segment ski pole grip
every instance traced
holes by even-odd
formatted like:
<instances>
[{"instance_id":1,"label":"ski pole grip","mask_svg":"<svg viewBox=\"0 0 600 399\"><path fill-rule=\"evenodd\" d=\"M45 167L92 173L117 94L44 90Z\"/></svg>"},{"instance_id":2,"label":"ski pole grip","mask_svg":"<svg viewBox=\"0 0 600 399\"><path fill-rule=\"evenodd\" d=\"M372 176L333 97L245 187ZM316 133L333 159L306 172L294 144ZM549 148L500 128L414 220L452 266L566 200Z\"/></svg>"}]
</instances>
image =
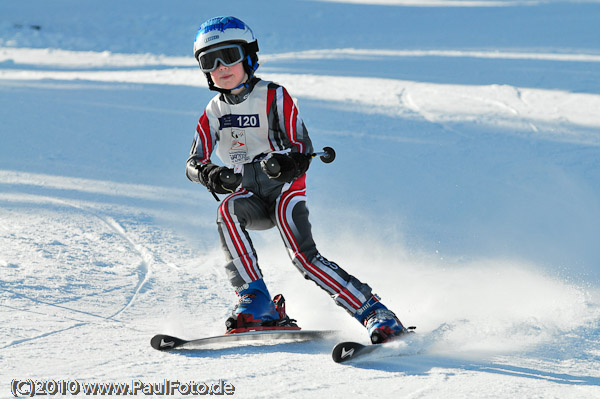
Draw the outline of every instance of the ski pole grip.
<instances>
[{"instance_id":1,"label":"ski pole grip","mask_svg":"<svg viewBox=\"0 0 600 399\"><path fill-rule=\"evenodd\" d=\"M235 183L238 179L238 178L235 173L231 170L224 170L220 172L219 177L221 181L222 182L226 184L231 184Z\"/></svg>"},{"instance_id":2,"label":"ski pole grip","mask_svg":"<svg viewBox=\"0 0 600 399\"><path fill-rule=\"evenodd\" d=\"M267 171L270 176L276 176L280 173L281 167L279 163L275 158L271 157L265 161L265 167Z\"/></svg>"}]
</instances>

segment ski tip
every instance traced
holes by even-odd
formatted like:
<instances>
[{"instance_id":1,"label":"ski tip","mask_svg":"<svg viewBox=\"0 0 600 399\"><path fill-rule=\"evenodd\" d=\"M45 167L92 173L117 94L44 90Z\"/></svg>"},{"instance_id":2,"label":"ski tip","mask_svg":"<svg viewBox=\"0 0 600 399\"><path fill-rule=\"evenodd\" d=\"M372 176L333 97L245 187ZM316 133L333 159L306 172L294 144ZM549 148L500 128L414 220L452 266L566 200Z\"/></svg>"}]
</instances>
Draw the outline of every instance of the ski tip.
<instances>
[{"instance_id":1,"label":"ski tip","mask_svg":"<svg viewBox=\"0 0 600 399\"><path fill-rule=\"evenodd\" d=\"M168 335L161 334L157 334L151 339L150 343L153 348L160 351L170 350L182 345L188 341L179 338Z\"/></svg>"},{"instance_id":2,"label":"ski tip","mask_svg":"<svg viewBox=\"0 0 600 399\"><path fill-rule=\"evenodd\" d=\"M356 342L342 342L337 344L336 344L332 351L332 358L334 362L338 363L342 363L351 360L359 352L367 346Z\"/></svg>"}]
</instances>

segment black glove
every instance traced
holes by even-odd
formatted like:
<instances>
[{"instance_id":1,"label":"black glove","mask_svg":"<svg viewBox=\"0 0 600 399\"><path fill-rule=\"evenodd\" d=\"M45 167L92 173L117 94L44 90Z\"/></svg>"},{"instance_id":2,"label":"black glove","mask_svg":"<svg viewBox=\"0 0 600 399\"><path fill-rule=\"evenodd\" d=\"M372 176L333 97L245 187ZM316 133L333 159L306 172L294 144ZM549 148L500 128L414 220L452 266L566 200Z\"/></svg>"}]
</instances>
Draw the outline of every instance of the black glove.
<instances>
[{"instance_id":1,"label":"black glove","mask_svg":"<svg viewBox=\"0 0 600 399\"><path fill-rule=\"evenodd\" d=\"M210 164L213 167L207 168L201 172L201 179L206 182L205 186L214 193L221 194L233 193L240 184L243 177L239 174L235 174L233 170L227 167Z\"/></svg>"},{"instance_id":2,"label":"black glove","mask_svg":"<svg viewBox=\"0 0 600 399\"><path fill-rule=\"evenodd\" d=\"M211 192L219 194L225 194L234 192L236 188L240 185L242 178L241 174L236 174L232 169L222 166L218 166L209 162L208 164L196 164L195 167L197 171L197 181L208 188Z\"/></svg>"},{"instance_id":3,"label":"black glove","mask_svg":"<svg viewBox=\"0 0 600 399\"><path fill-rule=\"evenodd\" d=\"M261 167L271 180L272 179L281 182L289 182L303 175L307 170L310 164L311 156L306 154L296 153L283 154L275 153L269 158L261 162Z\"/></svg>"}]
</instances>

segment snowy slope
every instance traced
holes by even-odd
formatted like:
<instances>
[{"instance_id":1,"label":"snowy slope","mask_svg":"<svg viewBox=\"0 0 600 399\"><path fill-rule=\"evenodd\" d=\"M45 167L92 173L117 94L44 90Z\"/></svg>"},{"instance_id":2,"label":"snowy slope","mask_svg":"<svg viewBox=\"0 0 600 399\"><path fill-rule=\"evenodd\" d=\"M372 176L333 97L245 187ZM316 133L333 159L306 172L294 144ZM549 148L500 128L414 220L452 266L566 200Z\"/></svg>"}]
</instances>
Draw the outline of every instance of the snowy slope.
<instances>
[{"instance_id":1,"label":"snowy slope","mask_svg":"<svg viewBox=\"0 0 600 399\"><path fill-rule=\"evenodd\" d=\"M600 230L600 50L596 25L600 7L596 1L425 1L369 1L214 2L108 1L98 2L26 0L0 4L0 329L0 397L9 397L12 379L78 380L82 382L229 381L238 397L514 397L573 398L600 397L600 256L597 249ZM418 334L408 345L394 344L387 353L408 355L341 366L329 361L333 341L167 354L150 349L149 338L160 331L189 338L219 333L235 298L226 278L214 222L217 203L205 189L188 182L183 171L197 118L212 95L191 56L194 31L208 17L234 13L252 26L260 41L260 76L283 83L297 99L315 146L333 146L339 155L333 164L313 163L309 175L309 204L315 237L323 254L371 285L407 325L418 325ZM253 235L269 288L286 296L288 311L305 328L343 329L342 338L367 341L363 329L293 268L275 230Z\"/></svg>"}]
</instances>

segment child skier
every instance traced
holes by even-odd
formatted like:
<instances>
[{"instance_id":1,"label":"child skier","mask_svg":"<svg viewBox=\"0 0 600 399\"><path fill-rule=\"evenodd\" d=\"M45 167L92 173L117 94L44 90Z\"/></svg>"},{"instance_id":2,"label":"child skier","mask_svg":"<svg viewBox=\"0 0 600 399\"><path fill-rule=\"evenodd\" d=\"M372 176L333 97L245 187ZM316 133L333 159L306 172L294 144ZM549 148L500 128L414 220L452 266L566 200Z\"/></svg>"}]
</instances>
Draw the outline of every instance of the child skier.
<instances>
[{"instance_id":1,"label":"child skier","mask_svg":"<svg viewBox=\"0 0 600 399\"><path fill-rule=\"evenodd\" d=\"M313 146L293 100L284 87L272 82L264 81L254 75L258 67L258 44L251 29L242 21L234 17L215 17L202 24L197 33L194 45L194 55L206 77L210 89L219 92L208 104L198 123L186 169L187 179L206 186L212 194L230 194L221 203L218 209L217 224L223 249L228 262L225 267L229 278L239 298L239 302L226 323L228 331L258 326L285 327L295 324L285 314L281 295L272 300L263 278L248 230L264 230L277 226L294 264L302 274L330 294L335 301L366 327L372 343L381 343L407 331L396 316L381 303L368 286L349 274L336 264L326 259L319 253L313 240L306 201L305 175L312 158ZM276 174L266 166L265 161L271 157L281 166ZM228 166L218 166L211 162L213 152Z\"/></svg>"}]
</instances>

